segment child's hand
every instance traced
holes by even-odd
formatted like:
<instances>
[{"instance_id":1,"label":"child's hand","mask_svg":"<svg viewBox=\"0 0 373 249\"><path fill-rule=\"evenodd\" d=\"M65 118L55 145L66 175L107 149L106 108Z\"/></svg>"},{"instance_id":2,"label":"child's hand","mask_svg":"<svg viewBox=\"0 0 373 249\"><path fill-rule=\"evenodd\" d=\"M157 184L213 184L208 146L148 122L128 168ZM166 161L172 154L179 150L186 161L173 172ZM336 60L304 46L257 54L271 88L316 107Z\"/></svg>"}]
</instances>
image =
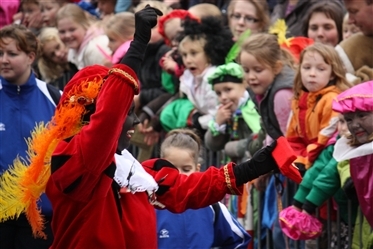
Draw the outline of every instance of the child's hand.
<instances>
[{"instance_id":1,"label":"child's hand","mask_svg":"<svg viewBox=\"0 0 373 249\"><path fill-rule=\"evenodd\" d=\"M227 103L229 104L221 105L216 113L215 120L218 125L221 125L225 123L231 118L232 114L231 107L233 103L231 102Z\"/></svg>"},{"instance_id":2,"label":"child's hand","mask_svg":"<svg viewBox=\"0 0 373 249\"><path fill-rule=\"evenodd\" d=\"M163 69L167 72L171 74L173 74L175 71L175 67L176 69L177 64L173 59L171 56L165 56L163 59Z\"/></svg>"}]
</instances>

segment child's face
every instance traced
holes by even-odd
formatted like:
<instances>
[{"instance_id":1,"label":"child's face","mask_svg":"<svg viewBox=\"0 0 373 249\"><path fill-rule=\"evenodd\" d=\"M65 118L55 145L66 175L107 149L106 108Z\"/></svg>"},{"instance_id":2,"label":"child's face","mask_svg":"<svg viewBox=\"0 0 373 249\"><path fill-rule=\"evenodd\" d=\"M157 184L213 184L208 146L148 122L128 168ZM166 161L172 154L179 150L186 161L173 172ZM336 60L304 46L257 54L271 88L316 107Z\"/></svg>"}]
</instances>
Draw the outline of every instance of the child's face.
<instances>
[{"instance_id":1,"label":"child's face","mask_svg":"<svg viewBox=\"0 0 373 249\"><path fill-rule=\"evenodd\" d=\"M58 11L60 8L59 4L53 0L43 0L42 2L41 0L42 18L43 22L45 26L49 26L54 27L56 24L56 15Z\"/></svg>"},{"instance_id":2,"label":"child's face","mask_svg":"<svg viewBox=\"0 0 373 249\"><path fill-rule=\"evenodd\" d=\"M23 24L28 28L40 29L43 25L41 13L41 9L39 5L38 4L30 3L25 3L23 4L22 5L22 12L24 17Z\"/></svg>"},{"instance_id":3,"label":"child's face","mask_svg":"<svg viewBox=\"0 0 373 249\"><path fill-rule=\"evenodd\" d=\"M59 32L60 38L65 45L69 48L73 49L78 50L80 46L83 41L86 31L83 26L73 21L69 18L63 18L58 21L57 26Z\"/></svg>"},{"instance_id":4,"label":"child's face","mask_svg":"<svg viewBox=\"0 0 373 249\"><path fill-rule=\"evenodd\" d=\"M164 31L166 36L170 41L174 41L177 35L181 30L182 32L181 23L181 19L179 18L174 18L168 21L164 24Z\"/></svg>"},{"instance_id":5,"label":"child's face","mask_svg":"<svg viewBox=\"0 0 373 249\"><path fill-rule=\"evenodd\" d=\"M349 25L348 20L345 20L343 24L343 40L347 39L348 38L352 35L361 31L360 30L355 24L350 24Z\"/></svg>"},{"instance_id":6,"label":"child's face","mask_svg":"<svg viewBox=\"0 0 373 249\"><path fill-rule=\"evenodd\" d=\"M260 62L251 54L243 51L240 56L241 65L244 71L244 80L248 85L253 92L257 95L264 95L268 89L273 82L276 76L276 72L270 67Z\"/></svg>"},{"instance_id":7,"label":"child's face","mask_svg":"<svg viewBox=\"0 0 373 249\"><path fill-rule=\"evenodd\" d=\"M170 147L164 150L164 159L168 161L174 165L179 171L182 174L189 175L200 170L200 165L195 163L195 159L191 150L174 147Z\"/></svg>"},{"instance_id":8,"label":"child's face","mask_svg":"<svg viewBox=\"0 0 373 249\"><path fill-rule=\"evenodd\" d=\"M332 67L326 63L323 58L319 53L315 52L306 52L303 57L300 67L301 67L300 72L303 86L310 92L316 92L326 87L330 80L334 78L332 75Z\"/></svg>"},{"instance_id":9,"label":"child's face","mask_svg":"<svg viewBox=\"0 0 373 249\"><path fill-rule=\"evenodd\" d=\"M2 38L2 43L0 46L0 75L10 82L12 83L21 84L28 80L27 79L30 73L31 65L36 57L34 53L27 54L23 51L18 48L15 40L11 38ZM22 82L16 82L21 79L25 81Z\"/></svg>"},{"instance_id":10,"label":"child's face","mask_svg":"<svg viewBox=\"0 0 373 249\"><path fill-rule=\"evenodd\" d=\"M67 61L68 48L60 41L58 39L54 39L47 42L43 45L43 54L51 61L57 64L65 64Z\"/></svg>"},{"instance_id":11,"label":"child's face","mask_svg":"<svg viewBox=\"0 0 373 249\"><path fill-rule=\"evenodd\" d=\"M356 140L358 143L363 144L369 142L369 138L373 133L373 112L355 111L357 112L346 113L344 114L344 118L346 121L349 130L351 134Z\"/></svg>"},{"instance_id":12,"label":"child's face","mask_svg":"<svg viewBox=\"0 0 373 249\"><path fill-rule=\"evenodd\" d=\"M321 43L330 45L335 46L339 43L339 38L337 29L335 21L332 19L327 17L324 13L319 13L317 12L313 14L312 15L309 21L308 32L307 36L315 41L321 42Z\"/></svg>"},{"instance_id":13,"label":"child's face","mask_svg":"<svg viewBox=\"0 0 373 249\"><path fill-rule=\"evenodd\" d=\"M125 42L121 40L123 39L120 39L114 36L107 34L106 34L108 37L109 41L108 46L113 53Z\"/></svg>"},{"instance_id":14,"label":"child's face","mask_svg":"<svg viewBox=\"0 0 373 249\"><path fill-rule=\"evenodd\" d=\"M234 36L234 38L236 41L245 30L250 29L252 33L257 33L259 30L259 23L255 6L250 2L246 1L237 1L234 6L233 12L231 16L229 18L229 25L230 29Z\"/></svg>"},{"instance_id":15,"label":"child's face","mask_svg":"<svg viewBox=\"0 0 373 249\"><path fill-rule=\"evenodd\" d=\"M338 128L337 126L338 134L341 136L346 136L349 132L346 121L345 120L343 115L341 113L338 118L339 118L338 123Z\"/></svg>"},{"instance_id":16,"label":"child's face","mask_svg":"<svg viewBox=\"0 0 373 249\"><path fill-rule=\"evenodd\" d=\"M97 6L99 10L102 15L109 15L114 13L115 5L114 3L113 5L113 1L103 0L99 0Z\"/></svg>"},{"instance_id":17,"label":"child's face","mask_svg":"<svg viewBox=\"0 0 373 249\"><path fill-rule=\"evenodd\" d=\"M217 94L219 103L223 104L224 105L228 104L231 102L233 103L231 109L233 112L237 110L240 99L243 97L245 90L245 85L242 83L223 82L225 83L219 83L214 85L213 87L216 94Z\"/></svg>"},{"instance_id":18,"label":"child's face","mask_svg":"<svg viewBox=\"0 0 373 249\"><path fill-rule=\"evenodd\" d=\"M180 44L179 48L179 52L181 56L186 69L187 69L191 72L193 76L198 76L202 74L206 68L210 65L207 57L204 50L204 41L202 40L192 40L188 38L183 40Z\"/></svg>"}]
</instances>

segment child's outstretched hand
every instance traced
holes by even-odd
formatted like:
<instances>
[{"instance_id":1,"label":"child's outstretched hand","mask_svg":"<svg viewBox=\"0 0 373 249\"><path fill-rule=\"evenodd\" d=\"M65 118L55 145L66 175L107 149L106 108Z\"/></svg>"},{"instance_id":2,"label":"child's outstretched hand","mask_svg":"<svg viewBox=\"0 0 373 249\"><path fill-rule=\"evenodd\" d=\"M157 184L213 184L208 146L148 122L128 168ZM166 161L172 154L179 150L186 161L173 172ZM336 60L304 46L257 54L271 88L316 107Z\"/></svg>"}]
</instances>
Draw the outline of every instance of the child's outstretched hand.
<instances>
[{"instance_id":1,"label":"child's outstretched hand","mask_svg":"<svg viewBox=\"0 0 373 249\"><path fill-rule=\"evenodd\" d=\"M218 125L221 125L227 122L232 116L232 114L231 107L233 103L231 102L227 103L229 104L221 105L217 111L215 118L215 120Z\"/></svg>"},{"instance_id":2,"label":"child's outstretched hand","mask_svg":"<svg viewBox=\"0 0 373 249\"><path fill-rule=\"evenodd\" d=\"M146 7L136 13L135 14L135 30L134 39L140 40L146 43L150 40L151 34L151 29L156 26L158 18L158 16L162 16L163 14L160 10L156 8L150 7L150 5L146 5Z\"/></svg>"}]
</instances>

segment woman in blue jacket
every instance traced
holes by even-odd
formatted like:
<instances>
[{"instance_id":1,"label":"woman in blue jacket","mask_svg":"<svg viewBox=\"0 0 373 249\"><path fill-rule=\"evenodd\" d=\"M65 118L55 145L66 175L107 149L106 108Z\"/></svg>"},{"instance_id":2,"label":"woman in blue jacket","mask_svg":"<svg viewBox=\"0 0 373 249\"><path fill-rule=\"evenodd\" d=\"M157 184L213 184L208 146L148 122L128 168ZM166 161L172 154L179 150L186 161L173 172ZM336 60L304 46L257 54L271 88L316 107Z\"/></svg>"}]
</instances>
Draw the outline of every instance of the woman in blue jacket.
<instances>
[{"instance_id":1,"label":"woman in blue jacket","mask_svg":"<svg viewBox=\"0 0 373 249\"><path fill-rule=\"evenodd\" d=\"M158 249L175 248L210 248L214 247L225 248L247 248L251 238L245 230L229 212L225 205L221 203L216 203L207 207L196 210L188 210L180 214L175 214L165 210L156 210L157 218L157 229ZM170 132L161 146L161 157L172 163L183 174L189 175L194 172L199 171L200 165L198 162L200 147L200 139L195 133L190 130L184 129L178 129Z\"/></svg>"},{"instance_id":2,"label":"woman in blue jacket","mask_svg":"<svg viewBox=\"0 0 373 249\"><path fill-rule=\"evenodd\" d=\"M27 158L27 144L25 139L30 137L30 133L34 128L36 123L43 122L49 122L54 113L60 94L57 89L37 79L31 69L38 52L38 42L33 33L23 26L15 25L9 25L0 29L0 144L0 176L12 164L14 159L18 156L23 158ZM32 235L32 230L24 214L17 218L0 223L0 248L24 249L29 248L47 249L51 244L53 238L50 226L50 222L52 215L51 205L45 195L42 195L39 207L46 219L45 232L47 235L47 239L35 239Z\"/></svg>"}]
</instances>

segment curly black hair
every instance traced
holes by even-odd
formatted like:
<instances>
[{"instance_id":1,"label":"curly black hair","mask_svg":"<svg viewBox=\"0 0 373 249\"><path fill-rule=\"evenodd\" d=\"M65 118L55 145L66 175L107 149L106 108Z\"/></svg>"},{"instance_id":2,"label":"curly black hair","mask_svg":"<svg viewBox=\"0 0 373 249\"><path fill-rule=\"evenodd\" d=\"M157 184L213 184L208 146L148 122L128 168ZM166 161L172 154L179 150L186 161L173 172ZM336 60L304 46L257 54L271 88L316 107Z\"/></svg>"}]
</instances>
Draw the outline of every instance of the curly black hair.
<instances>
[{"instance_id":1,"label":"curly black hair","mask_svg":"<svg viewBox=\"0 0 373 249\"><path fill-rule=\"evenodd\" d=\"M234 43L232 38L232 34L228 28L224 26L222 21L218 18L214 17L205 17L199 22L193 19L185 19L182 24L183 30L178 37L180 41L186 37L188 37L192 40L197 40L202 39L206 40L204 50L212 65L221 65L225 63L225 58L230 49Z\"/></svg>"}]
</instances>

